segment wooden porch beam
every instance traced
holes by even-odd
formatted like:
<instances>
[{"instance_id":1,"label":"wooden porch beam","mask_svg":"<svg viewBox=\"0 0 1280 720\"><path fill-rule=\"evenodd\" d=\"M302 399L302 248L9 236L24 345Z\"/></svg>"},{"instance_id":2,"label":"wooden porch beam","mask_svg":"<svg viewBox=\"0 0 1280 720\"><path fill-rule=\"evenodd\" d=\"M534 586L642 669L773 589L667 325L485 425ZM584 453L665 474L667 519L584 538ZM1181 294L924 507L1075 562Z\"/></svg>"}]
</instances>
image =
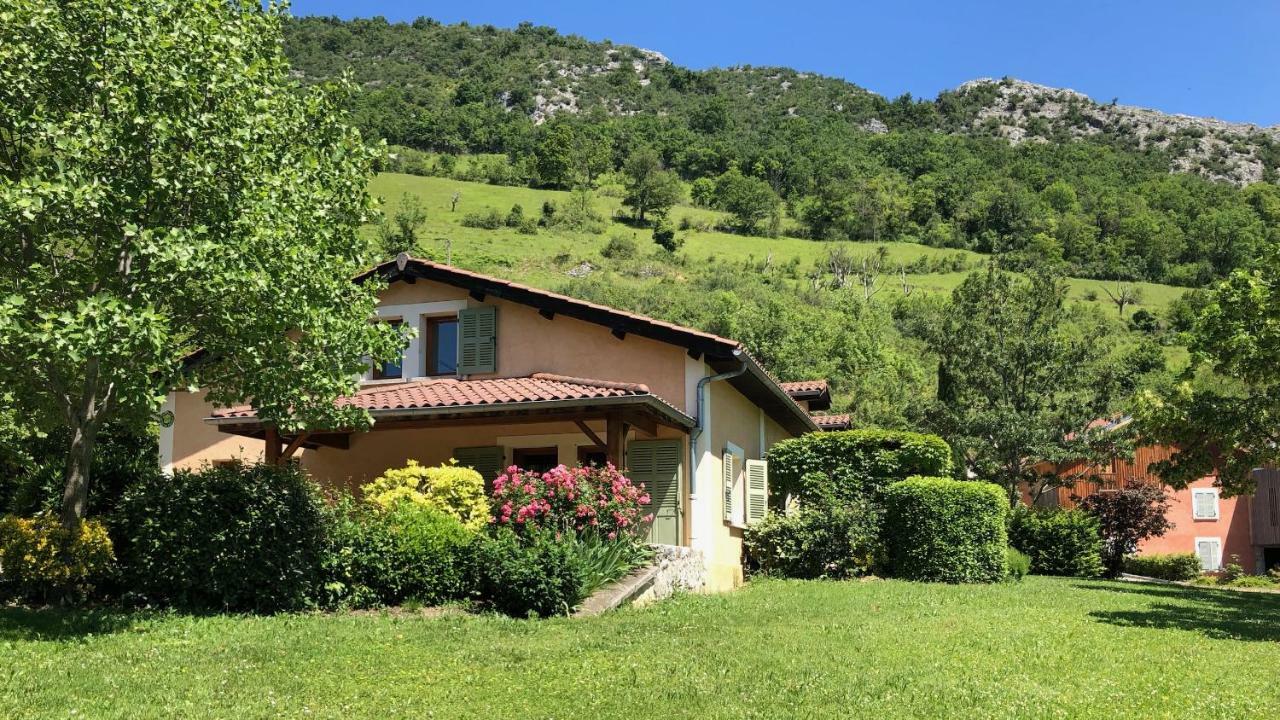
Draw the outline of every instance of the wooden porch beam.
<instances>
[{"instance_id":1,"label":"wooden porch beam","mask_svg":"<svg viewBox=\"0 0 1280 720\"><path fill-rule=\"evenodd\" d=\"M574 421L578 428L596 445L601 446L605 446L606 444L586 423L584 420L576 419Z\"/></svg>"},{"instance_id":2,"label":"wooden porch beam","mask_svg":"<svg viewBox=\"0 0 1280 720\"><path fill-rule=\"evenodd\" d=\"M286 446L281 454L280 461L287 461L307 439L311 433L305 431L301 432Z\"/></svg>"}]
</instances>

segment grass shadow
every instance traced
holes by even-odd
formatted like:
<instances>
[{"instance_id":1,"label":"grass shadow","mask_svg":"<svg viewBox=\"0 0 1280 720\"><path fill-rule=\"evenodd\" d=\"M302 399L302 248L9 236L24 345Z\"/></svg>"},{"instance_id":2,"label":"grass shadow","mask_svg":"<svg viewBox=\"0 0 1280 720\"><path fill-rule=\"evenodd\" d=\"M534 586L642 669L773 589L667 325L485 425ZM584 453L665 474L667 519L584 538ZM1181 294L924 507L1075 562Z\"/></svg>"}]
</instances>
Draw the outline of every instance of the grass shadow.
<instances>
[{"instance_id":1,"label":"grass shadow","mask_svg":"<svg viewBox=\"0 0 1280 720\"><path fill-rule=\"evenodd\" d=\"M1136 583L1077 583L1078 589L1122 593L1149 598L1153 602L1144 609L1091 611L1089 615L1101 622L1124 627L1137 627L1164 630L1176 629L1198 632L1209 638L1269 642L1280 642L1280 595L1242 592L1220 589Z\"/></svg>"},{"instance_id":2,"label":"grass shadow","mask_svg":"<svg viewBox=\"0 0 1280 720\"><path fill-rule=\"evenodd\" d=\"M93 635L103 635L124 631L135 625L140 618L139 614L118 609L106 608L99 609L6 607L0 606L0 641L60 641L73 640Z\"/></svg>"}]
</instances>

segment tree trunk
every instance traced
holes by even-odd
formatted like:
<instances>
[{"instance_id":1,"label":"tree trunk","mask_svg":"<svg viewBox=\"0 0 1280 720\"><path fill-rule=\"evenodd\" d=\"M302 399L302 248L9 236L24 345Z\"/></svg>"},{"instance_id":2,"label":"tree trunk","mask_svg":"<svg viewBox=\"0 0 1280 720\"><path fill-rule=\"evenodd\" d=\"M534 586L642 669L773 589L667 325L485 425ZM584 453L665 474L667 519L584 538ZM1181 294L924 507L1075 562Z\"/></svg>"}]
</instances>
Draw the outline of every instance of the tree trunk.
<instances>
[{"instance_id":1,"label":"tree trunk","mask_svg":"<svg viewBox=\"0 0 1280 720\"><path fill-rule=\"evenodd\" d=\"M98 369L96 360L91 360L88 365L82 393L67 409L67 416L70 439L64 472L64 492L60 517L61 524L68 529L76 528L87 512L89 484L94 447L101 422L98 393Z\"/></svg>"},{"instance_id":2,"label":"tree trunk","mask_svg":"<svg viewBox=\"0 0 1280 720\"><path fill-rule=\"evenodd\" d=\"M63 526L73 530L85 516L87 509L90 473L99 422L90 409L88 417L78 418L79 422L74 422L70 428L71 438L64 473L64 492L60 519Z\"/></svg>"}]
</instances>

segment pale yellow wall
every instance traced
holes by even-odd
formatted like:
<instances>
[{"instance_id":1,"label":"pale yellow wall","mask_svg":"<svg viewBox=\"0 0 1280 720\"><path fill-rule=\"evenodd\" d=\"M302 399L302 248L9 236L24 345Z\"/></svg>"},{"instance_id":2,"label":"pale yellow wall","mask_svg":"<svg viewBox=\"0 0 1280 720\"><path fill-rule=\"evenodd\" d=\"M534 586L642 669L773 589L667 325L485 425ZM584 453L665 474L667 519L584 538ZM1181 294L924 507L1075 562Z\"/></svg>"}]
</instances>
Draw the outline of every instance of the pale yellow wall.
<instances>
[{"instance_id":1,"label":"pale yellow wall","mask_svg":"<svg viewBox=\"0 0 1280 720\"><path fill-rule=\"evenodd\" d=\"M614 337L609 328L559 315L548 321L533 308L491 297L480 303L468 297L467 292L449 285L419 280L416 284L395 283L382 294L382 305L405 305L466 299L469 306L490 305L497 307L497 364L495 373L471 377L517 377L542 372L604 380L647 384L652 392L679 409L685 410L684 363L686 351L682 348L630 334L622 340Z\"/></svg>"},{"instance_id":2,"label":"pale yellow wall","mask_svg":"<svg viewBox=\"0 0 1280 720\"><path fill-rule=\"evenodd\" d=\"M219 432L217 428L203 421L214 411L214 407L205 401L203 391L193 392L179 391L174 393L173 455L171 460L174 469L194 469L208 462L237 459L253 462L262 460L264 443L260 440Z\"/></svg>"},{"instance_id":3,"label":"pale yellow wall","mask_svg":"<svg viewBox=\"0 0 1280 720\"><path fill-rule=\"evenodd\" d=\"M746 459L759 460L772 443L791 436L778 424L762 414L758 407L725 381L710 384L711 422L709 432L711 439L709 462L714 469L712 487L700 488L699 495L705 498L713 512L712 535L705 544L708 549L708 589L713 592L732 588L742 583L743 575L741 563L743 528L723 521L723 453L730 443L742 449ZM764 441L762 446L762 419Z\"/></svg>"}]
</instances>

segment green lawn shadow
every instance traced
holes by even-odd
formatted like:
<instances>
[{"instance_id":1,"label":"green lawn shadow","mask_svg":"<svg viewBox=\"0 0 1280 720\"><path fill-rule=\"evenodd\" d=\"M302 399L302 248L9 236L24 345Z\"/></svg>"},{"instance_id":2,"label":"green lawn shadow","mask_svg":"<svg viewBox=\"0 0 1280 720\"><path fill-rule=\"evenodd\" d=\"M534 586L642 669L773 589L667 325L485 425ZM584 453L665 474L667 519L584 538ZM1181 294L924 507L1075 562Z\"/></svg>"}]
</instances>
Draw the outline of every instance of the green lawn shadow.
<instances>
[{"instance_id":1,"label":"green lawn shadow","mask_svg":"<svg viewBox=\"0 0 1280 720\"><path fill-rule=\"evenodd\" d=\"M104 635L127 630L140 619L138 614L118 609L106 608L101 609L0 607L0 641L61 641L74 640L93 635Z\"/></svg>"},{"instance_id":2,"label":"green lawn shadow","mask_svg":"<svg viewBox=\"0 0 1280 720\"><path fill-rule=\"evenodd\" d=\"M1149 598L1154 602L1143 610L1095 610L1088 614L1101 622L1124 627L1194 631L1212 639L1271 642L1280 642L1280 594L1239 592L1230 590L1141 583L1100 582L1076 584L1077 589L1122 593Z\"/></svg>"}]
</instances>

